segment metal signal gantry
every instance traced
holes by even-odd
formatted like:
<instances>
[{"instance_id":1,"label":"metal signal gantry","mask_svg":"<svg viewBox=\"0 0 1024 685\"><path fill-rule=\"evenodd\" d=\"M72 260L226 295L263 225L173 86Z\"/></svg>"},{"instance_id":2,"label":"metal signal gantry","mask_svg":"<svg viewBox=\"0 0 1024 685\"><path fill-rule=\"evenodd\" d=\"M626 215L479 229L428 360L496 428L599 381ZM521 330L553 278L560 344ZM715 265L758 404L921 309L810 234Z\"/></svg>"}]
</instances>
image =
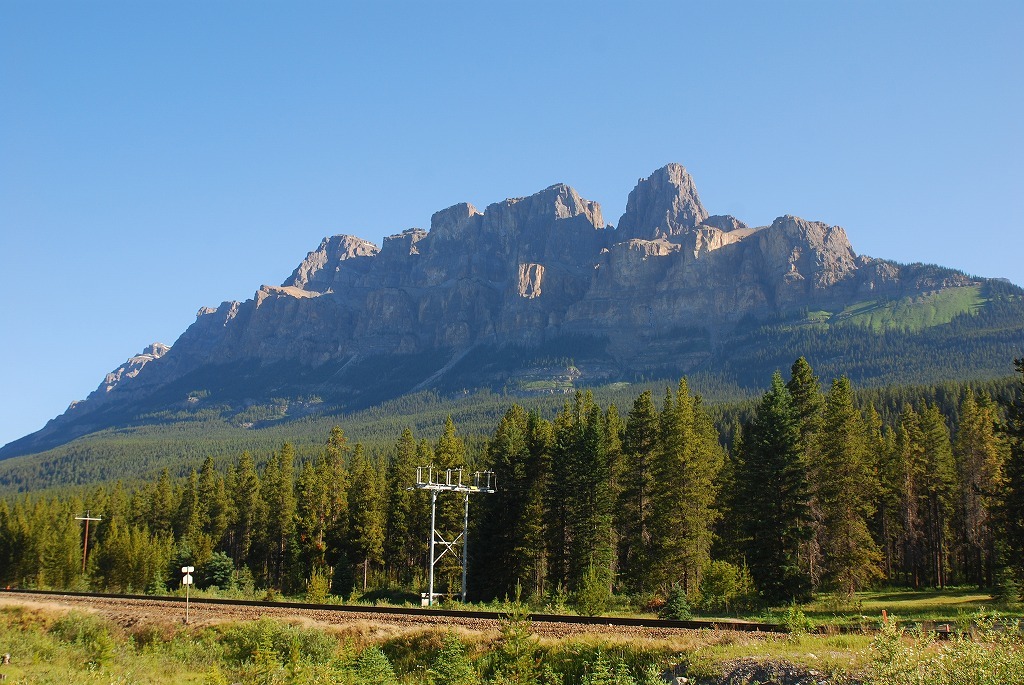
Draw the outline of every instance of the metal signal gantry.
<instances>
[{"instance_id":1,"label":"metal signal gantry","mask_svg":"<svg viewBox=\"0 0 1024 685\"><path fill-rule=\"evenodd\" d=\"M461 540L461 553L460 558L462 574L461 601L466 602L466 591L468 560L467 553L469 506L469 495L478 493L489 494L496 492L495 474L492 470L472 473L472 484L463 482L463 469L459 468L455 469L435 470L433 466L417 467L416 482L414 489L429 490L431 494L431 513L429 551L429 582L427 598L427 605L432 607L435 596L434 589L434 570L437 563L446 553L458 554L458 548ZM439 492L456 492L464 494L464 517L462 534L448 542L436 528L436 502ZM445 548L440 555L435 555L437 542Z\"/></svg>"}]
</instances>

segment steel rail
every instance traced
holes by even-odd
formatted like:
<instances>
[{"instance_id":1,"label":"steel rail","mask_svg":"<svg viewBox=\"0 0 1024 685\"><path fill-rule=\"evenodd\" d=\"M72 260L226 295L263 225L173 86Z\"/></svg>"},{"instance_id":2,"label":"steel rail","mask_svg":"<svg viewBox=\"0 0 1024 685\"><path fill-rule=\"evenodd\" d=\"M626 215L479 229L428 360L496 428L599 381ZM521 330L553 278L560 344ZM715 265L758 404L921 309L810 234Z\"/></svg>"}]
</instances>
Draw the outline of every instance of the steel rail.
<instances>
[{"instance_id":1,"label":"steel rail","mask_svg":"<svg viewBox=\"0 0 1024 685\"><path fill-rule=\"evenodd\" d=\"M605 616L573 616L556 614L530 613L528 619L535 622L665 629L710 630L774 633L788 633L787 629L780 624L726 620L678 620ZM322 604L191 597L190 602L213 605L277 608L355 613L498 620L505 616L502 612L385 606ZM164 601L185 603L185 597L163 595L147 595L18 589L0 589L0 593L11 594L41 595L137 601Z\"/></svg>"}]
</instances>

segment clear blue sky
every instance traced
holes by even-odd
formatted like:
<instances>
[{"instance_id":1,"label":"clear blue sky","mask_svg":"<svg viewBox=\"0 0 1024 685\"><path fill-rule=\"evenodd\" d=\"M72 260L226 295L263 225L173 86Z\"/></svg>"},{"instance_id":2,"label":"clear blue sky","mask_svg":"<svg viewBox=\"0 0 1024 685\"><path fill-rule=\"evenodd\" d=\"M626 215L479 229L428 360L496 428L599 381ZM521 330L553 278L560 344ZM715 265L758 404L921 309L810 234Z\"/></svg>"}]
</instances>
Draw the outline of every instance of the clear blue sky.
<instances>
[{"instance_id":1,"label":"clear blue sky","mask_svg":"<svg viewBox=\"0 0 1024 685\"><path fill-rule=\"evenodd\" d=\"M755 226L787 213L845 226L857 252L902 261L933 262L1024 284L1024 2L672 2L570 3L536 2L64 2L0 0L0 264L7 290L2 298L0 444L33 431L97 386L104 374L152 341L173 343L201 306L250 297L262 283L280 283L324 235L346 232L375 241L412 226L428 227L431 213L462 200L484 205L564 181L603 206L606 220L616 224L636 179L673 160L687 165L710 213L730 213Z\"/></svg>"}]
</instances>

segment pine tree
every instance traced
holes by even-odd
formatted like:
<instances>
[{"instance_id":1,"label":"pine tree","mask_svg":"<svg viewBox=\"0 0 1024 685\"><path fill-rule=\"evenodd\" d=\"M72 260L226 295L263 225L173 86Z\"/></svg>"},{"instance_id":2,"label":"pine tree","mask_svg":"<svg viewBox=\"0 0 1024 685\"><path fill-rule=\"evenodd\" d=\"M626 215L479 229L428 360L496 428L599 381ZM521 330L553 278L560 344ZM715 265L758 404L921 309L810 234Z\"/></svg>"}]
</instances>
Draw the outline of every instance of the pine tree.
<instances>
[{"instance_id":1,"label":"pine tree","mask_svg":"<svg viewBox=\"0 0 1024 685\"><path fill-rule=\"evenodd\" d=\"M805 357L799 357L791 367L791 377L787 384L797 416L800 435L801 452L808 471L811 496L812 535L801 550L801 562L815 589L820 585L822 572L822 543L825 532L821 505L818 462L819 438L821 432L824 401L819 380Z\"/></svg>"},{"instance_id":2,"label":"pine tree","mask_svg":"<svg viewBox=\"0 0 1024 685\"><path fill-rule=\"evenodd\" d=\"M384 531L385 520L383 508L384 500L376 468L372 461L365 456L362 444L357 444L354 450L350 467L352 476L353 484L349 491L349 546L352 551L352 559L362 565L362 586L365 591L368 586L370 568L381 561L383 553Z\"/></svg>"},{"instance_id":3,"label":"pine tree","mask_svg":"<svg viewBox=\"0 0 1024 685\"><path fill-rule=\"evenodd\" d=\"M897 534L900 566L906 582L916 588L927 579L928 569L923 515L925 459L920 417L909 404L903 410L897 431L895 444L899 495L899 526Z\"/></svg>"},{"instance_id":4,"label":"pine tree","mask_svg":"<svg viewBox=\"0 0 1024 685\"><path fill-rule=\"evenodd\" d=\"M771 389L762 397L753 420L743 431L743 449L740 453L736 478L739 496L735 502L743 538L742 549L755 583L763 598L771 605L805 597L811 589L809 573L800 563L800 549L812 535L809 489L806 466L801 452L798 419L791 397L779 373L773 376Z\"/></svg>"},{"instance_id":5,"label":"pine tree","mask_svg":"<svg viewBox=\"0 0 1024 685\"><path fill-rule=\"evenodd\" d=\"M220 546L226 533L228 520L229 508L224 480L217 474L212 457L207 457L203 463L198 476L197 489L201 528L202 532L209 537L215 547Z\"/></svg>"},{"instance_id":6,"label":"pine tree","mask_svg":"<svg viewBox=\"0 0 1024 685\"><path fill-rule=\"evenodd\" d=\"M320 460L315 464L307 461L302 465L297 483L296 532L301 568L297 575L307 579L313 571L322 572L326 566L326 534L330 513L330 493L325 471Z\"/></svg>"},{"instance_id":7,"label":"pine tree","mask_svg":"<svg viewBox=\"0 0 1024 685\"><path fill-rule=\"evenodd\" d=\"M402 583L409 584L413 579L418 560L422 558L428 523L422 493L409 489L415 481L416 467L427 465L417 463L417 445L411 429L405 428L393 449L387 473L387 513L384 546L384 559L389 573Z\"/></svg>"},{"instance_id":8,"label":"pine tree","mask_svg":"<svg viewBox=\"0 0 1024 685\"><path fill-rule=\"evenodd\" d=\"M873 535L879 543L883 557L883 574L886 580L893 581L902 569L901 562L902 556L899 549L900 534L902 523L900 516L903 484L901 466L900 451L898 447L897 430L883 428L878 454L879 495L877 501L877 510L874 519Z\"/></svg>"},{"instance_id":9,"label":"pine tree","mask_svg":"<svg viewBox=\"0 0 1024 685\"><path fill-rule=\"evenodd\" d=\"M993 524L998 494L1002 487L1002 453L996 432L995 405L986 394L977 399L972 391L967 391L960 407L960 418L954 446L954 452L958 473L959 493L958 515L965 580L981 585L991 586L995 580L995 533Z\"/></svg>"},{"instance_id":10,"label":"pine tree","mask_svg":"<svg viewBox=\"0 0 1024 685\"><path fill-rule=\"evenodd\" d=\"M538 565L543 556L543 508L538 506L546 479L545 466L534 439L538 429L535 422L543 420L527 413L520 405L513 405L502 418L486 448L487 462L500 486L495 493L483 499L480 531L488 540L478 556L481 560L479 571L473 574L473 587L480 587L484 596L490 598L511 596L517 586L525 587L532 593L541 593L543 567Z\"/></svg>"},{"instance_id":11,"label":"pine tree","mask_svg":"<svg viewBox=\"0 0 1024 685\"><path fill-rule=\"evenodd\" d=\"M953 512L954 494L956 487L956 474L949 433L943 417L935 405L929 405L921 415L921 428L925 458L924 467L924 500L923 505L926 540L929 557L929 575L933 584L940 588L945 587L949 563L949 530Z\"/></svg>"},{"instance_id":12,"label":"pine tree","mask_svg":"<svg viewBox=\"0 0 1024 685\"><path fill-rule=\"evenodd\" d=\"M678 582L686 593L694 592L699 584L701 572L709 561L714 526L721 514L715 507L718 490L718 476L724 462L724 453L718 441L718 434L711 419L703 407L700 398L692 395L685 379L681 380L674 398L668 390L660 420L660 444L654 468L656 488L652 494L652 549L657 582L665 589Z\"/></svg>"},{"instance_id":13,"label":"pine tree","mask_svg":"<svg viewBox=\"0 0 1024 685\"><path fill-rule=\"evenodd\" d=\"M1006 413L1005 421L1001 426L1001 431L1006 441L1008 450L1004 470L1005 485L1000 510L1000 526L1002 530L1004 563L1020 577L1024 576L1024 358L1014 359L1016 372L1019 376L1014 398L1003 402Z\"/></svg>"},{"instance_id":14,"label":"pine tree","mask_svg":"<svg viewBox=\"0 0 1024 685\"><path fill-rule=\"evenodd\" d=\"M646 390L637 397L627 417L623 442L624 464L618 501L616 521L619 541L618 552L618 563L625 587L634 592L650 591L651 541L651 500L654 487L654 463L659 444L659 417L650 391Z\"/></svg>"},{"instance_id":15,"label":"pine tree","mask_svg":"<svg viewBox=\"0 0 1024 685\"><path fill-rule=\"evenodd\" d=\"M466 448L463 440L458 436L454 421L449 414L446 419L440 436L433 450L433 465L435 474L443 473L448 470L465 469L467 465L466 458ZM465 494L452 492L439 492L437 497L435 526L439 534L447 541L455 541L463 533L465 498ZM435 590L455 594L461 591L461 574L460 554L444 554L435 568L435 575L438 580ZM463 482L468 482L468 473L462 472Z\"/></svg>"},{"instance_id":16,"label":"pine tree","mask_svg":"<svg viewBox=\"0 0 1024 685\"><path fill-rule=\"evenodd\" d=\"M296 504L294 489L294 450L290 443L285 442L279 451L274 454L268 463L263 475L262 484L263 496L266 507L266 536L268 552L268 566L269 578L275 587L284 589L286 564L292 536L294 532Z\"/></svg>"},{"instance_id":17,"label":"pine tree","mask_svg":"<svg viewBox=\"0 0 1024 685\"><path fill-rule=\"evenodd\" d=\"M802 447L806 453L812 450L821 426L824 403L819 380L809 363L804 357L799 357L791 367L791 377L787 385L797 417L801 438Z\"/></svg>"},{"instance_id":18,"label":"pine tree","mask_svg":"<svg viewBox=\"0 0 1024 685\"><path fill-rule=\"evenodd\" d=\"M42 549L41 568L43 580L42 585L57 589L68 588L81 574L83 553L81 522L74 519L75 513L81 506L81 501L76 498L69 506L59 507L55 504L48 507L53 518L48 525L40 527L36 532L43 538ZM94 557L92 549L89 556Z\"/></svg>"},{"instance_id":19,"label":"pine tree","mask_svg":"<svg viewBox=\"0 0 1024 685\"><path fill-rule=\"evenodd\" d=\"M874 513L874 501L878 487L869 452L863 419L854 405L852 389L848 380L843 377L835 380L825 400L819 444L818 486L824 531L823 548L824 580L828 584L851 595L879 576L880 551L870 534L868 523Z\"/></svg>"},{"instance_id":20,"label":"pine tree","mask_svg":"<svg viewBox=\"0 0 1024 685\"><path fill-rule=\"evenodd\" d=\"M351 574L350 561L348 553L349 521L348 505L350 481L350 470L347 462L350 450L344 431L338 426L334 426L331 430L323 452L320 468L320 477L326 485L328 497L328 508L324 531L324 561L335 570L331 577L339 580L332 589L332 593L338 594L337 590L342 590L342 595L350 592L353 583L349 582Z\"/></svg>"},{"instance_id":21,"label":"pine tree","mask_svg":"<svg viewBox=\"0 0 1024 685\"><path fill-rule=\"evenodd\" d=\"M606 452L607 444L605 418L590 392L577 392L572 403L567 403L553 424L552 461L552 477L548 485L547 506L549 571L553 584L574 592L590 568L596 569L609 584L613 559L612 538L612 511L614 504L611 494L610 470Z\"/></svg>"},{"instance_id":22,"label":"pine tree","mask_svg":"<svg viewBox=\"0 0 1024 685\"><path fill-rule=\"evenodd\" d=\"M147 522L147 527L156 534L169 535L173 533L174 519L177 507L168 469L164 468L161 472L150 498L149 514Z\"/></svg>"},{"instance_id":23,"label":"pine tree","mask_svg":"<svg viewBox=\"0 0 1024 685\"><path fill-rule=\"evenodd\" d=\"M260 532L264 524L266 510L262 495L261 482L253 459L249 451L243 451L233 471L233 476L229 492L233 517L228 526L228 548L230 556L238 563L246 563L255 571L258 566L253 556L254 548L262 537Z\"/></svg>"}]
</instances>

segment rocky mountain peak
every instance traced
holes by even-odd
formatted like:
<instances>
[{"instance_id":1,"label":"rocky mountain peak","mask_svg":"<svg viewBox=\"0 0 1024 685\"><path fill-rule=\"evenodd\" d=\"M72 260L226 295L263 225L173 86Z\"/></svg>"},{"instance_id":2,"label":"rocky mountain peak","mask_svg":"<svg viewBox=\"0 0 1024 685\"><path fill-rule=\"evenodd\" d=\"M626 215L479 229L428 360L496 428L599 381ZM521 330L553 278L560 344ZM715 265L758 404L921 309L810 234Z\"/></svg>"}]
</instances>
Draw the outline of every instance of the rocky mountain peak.
<instances>
[{"instance_id":1,"label":"rocky mountain peak","mask_svg":"<svg viewBox=\"0 0 1024 685\"><path fill-rule=\"evenodd\" d=\"M787 282L808 280L817 288L826 288L839 282L857 269L857 257L843 228L821 222L809 221L790 215L776 218L770 227L757 233L761 252L770 272L782 277Z\"/></svg>"},{"instance_id":2,"label":"rocky mountain peak","mask_svg":"<svg viewBox=\"0 0 1024 685\"><path fill-rule=\"evenodd\" d=\"M135 378L147 364L162 357L170 350L171 347L157 341L144 348L141 353L130 358L116 369L107 374L95 394L104 394L111 391L116 387L130 379Z\"/></svg>"},{"instance_id":3,"label":"rocky mountain peak","mask_svg":"<svg viewBox=\"0 0 1024 685\"><path fill-rule=\"evenodd\" d=\"M723 231L729 232L739 230L748 229L748 225L731 215L715 215L706 218L701 225L717 228Z\"/></svg>"},{"instance_id":4,"label":"rocky mountain peak","mask_svg":"<svg viewBox=\"0 0 1024 685\"><path fill-rule=\"evenodd\" d=\"M317 249L309 253L288 279L283 283L281 287L294 287L322 292L332 287L341 263L350 260L375 256L380 250L375 244L354 236L341 234L324 238Z\"/></svg>"},{"instance_id":5,"label":"rocky mountain peak","mask_svg":"<svg viewBox=\"0 0 1024 685\"><path fill-rule=\"evenodd\" d=\"M474 226L478 224L482 214L470 203L460 203L434 213L431 217L430 232L432 239L443 241L448 240L459 240Z\"/></svg>"},{"instance_id":6,"label":"rocky mountain peak","mask_svg":"<svg viewBox=\"0 0 1024 685\"><path fill-rule=\"evenodd\" d=\"M646 178L639 180L637 186L629 193L625 212L618 223L616 241L624 241L636 238L648 240L678 236L689 232L708 218L708 214L701 202L692 178L681 164L672 163L656 171Z\"/></svg>"},{"instance_id":7,"label":"rocky mountain peak","mask_svg":"<svg viewBox=\"0 0 1024 685\"><path fill-rule=\"evenodd\" d=\"M486 223L500 234L511 232L556 230L554 222L569 220L574 225L587 226L590 230L603 228L605 226L600 205L596 202L582 198L573 187L563 184L555 184L527 197L511 198L488 206L485 213Z\"/></svg>"},{"instance_id":8,"label":"rocky mountain peak","mask_svg":"<svg viewBox=\"0 0 1024 685\"><path fill-rule=\"evenodd\" d=\"M392 235L384 238L380 253L381 257L392 257L390 256L402 257L410 255L419 254L419 250L418 243L429 234L422 228L410 228L398 234Z\"/></svg>"}]
</instances>

